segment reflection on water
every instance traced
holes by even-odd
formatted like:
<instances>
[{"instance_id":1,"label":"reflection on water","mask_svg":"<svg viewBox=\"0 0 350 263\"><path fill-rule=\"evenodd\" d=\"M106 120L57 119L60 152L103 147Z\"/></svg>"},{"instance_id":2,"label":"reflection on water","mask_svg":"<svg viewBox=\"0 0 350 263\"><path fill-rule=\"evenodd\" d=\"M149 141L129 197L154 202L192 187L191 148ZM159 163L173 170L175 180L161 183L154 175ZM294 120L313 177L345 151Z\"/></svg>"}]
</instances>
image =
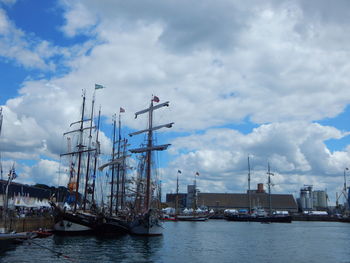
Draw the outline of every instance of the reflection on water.
<instances>
[{"instance_id":1,"label":"reflection on water","mask_svg":"<svg viewBox=\"0 0 350 263\"><path fill-rule=\"evenodd\" d=\"M284 262L349 262L350 252L347 245L350 237L350 224L326 222L294 222L290 224L270 224L229 222L221 220L203 222L166 222L164 235L155 237L143 237L126 235L113 238L106 238L89 236L71 237L54 236L44 239L37 239L32 242L26 243L8 251L0 253L0 262L26 262L30 263L49 262L172 262L265 262L277 263ZM59 258L58 253L63 253Z\"/></svg>"},{"instance_id":2,"label":"reflection on water","mask_svg":"<svg viewBox=\"0 0 350 263\"><path fill-rule=\"evenodd\" d=\"M107 237L109 238L88 236L80 237L74 237L54 236L52 240L53 247L60 252L66 255L73 257L78 260L86 260L86 253L93 255L93 254L98 255L99 260L102 262L114 262L118 261L125 262L154 262L156 257L155 255L162 249L163 240L163 236L151 237L132 236L126 235L115 238Z\"/></svg>"}]
</instances>

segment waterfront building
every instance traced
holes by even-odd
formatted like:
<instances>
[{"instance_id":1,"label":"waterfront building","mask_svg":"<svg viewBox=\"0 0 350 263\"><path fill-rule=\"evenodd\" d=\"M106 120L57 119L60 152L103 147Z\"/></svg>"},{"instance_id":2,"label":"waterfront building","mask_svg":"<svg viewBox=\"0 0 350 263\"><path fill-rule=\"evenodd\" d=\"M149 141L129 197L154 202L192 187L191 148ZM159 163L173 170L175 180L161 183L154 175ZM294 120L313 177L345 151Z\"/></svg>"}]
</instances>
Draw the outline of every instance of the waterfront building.
<instances>
[{"instance_id":1,"label":"waterfront building","mask_svg":"<svg viewBox=\"0 0 350 263\"><path fill-rule=\"evenodd\" d=\"M221 210L230 209L245 210L249 210L249 192L245 193L197 193L197 205L200 207L207 207L208 209ZM288 211L294 213L298 211L298 206L292 194L271 194L271 205L273 210L279 210ZM264 191L263 184L258 184L257 190L250 190L251 204L252 208L256 207L263 208L268 211L269 207L269 194ZM192 208L193 193L192 188L194 187L188 187L188 193L183 193L179 194L179 201L181 195L182 205L184 204L184 198L186 197L186 208ZM166 201L169 206L174 206L174 201L176 197L176 194L166 194Z\"/></svg>"}]
</instances>

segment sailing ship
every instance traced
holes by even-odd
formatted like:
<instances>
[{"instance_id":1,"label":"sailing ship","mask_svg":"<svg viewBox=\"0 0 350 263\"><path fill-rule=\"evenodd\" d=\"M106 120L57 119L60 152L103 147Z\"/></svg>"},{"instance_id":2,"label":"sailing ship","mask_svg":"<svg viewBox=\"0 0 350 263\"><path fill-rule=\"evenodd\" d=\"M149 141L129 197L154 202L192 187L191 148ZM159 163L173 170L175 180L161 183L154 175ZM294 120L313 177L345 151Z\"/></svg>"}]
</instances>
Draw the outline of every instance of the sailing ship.
<instances>
[{"instance_id":1,"label":"sailing ship","mask_svg":"<svg viewBox=\"0 0 350 263\"><path fill-rule=\"evenodd\" d=\"M126 167L126 158L129 157L126 153L127 144L127 140L122 140L121 135L121 117L120 113L125 112L124 108L120 108L119 119L119 125L118 140L116 140L116 115L114 115L113 120L113 137L111 158L110 162L107 163L99 167L99 170L103 171L102 170L108 167L111 169L111 179L110 186L111 184L109 199L109 209L103 218L98 227L98 231L101 232L111 234L121 234L129 232L129 226L125 217L125 201ZM117 153L115 147L117 143Z\"/></svg>"},{"instance_id":2,"label":"sailing ship","mask_svg":"<svg viewBox=\"0 0 350 263\"><path fill-rule=\"evenodd\" d=\"M231 213L227 213L225 216L226 219L230 221L249 222L273 223L291 223L292 219L291 215L283 213L273 212L272 207L271 187L272 185L271 178L274 174L270 170L270 166L268 162L268 169L267 173L268 177L268 200L269 210L268 214L261 206L252 207L252 202L250 186L250 182L251 178L249 156L248 157L248 193L249 211L242 213L237 212Z\"/></svg>"},{"instance_id":3,"label":"sailing ship","mask_svg":"<svg viewBox=\"0 0 350 263\"><path fill-rule=\"evenodd\" d=\"M100 152L98 139L101 110L99 110L96 138L95 144L92 141L92 130L96 128L93 124L95 95L93 97L90 118L85 119L85 107L86 99L84 90L83 97L81 117L79 121L74 122L69 126L79 125L79 128L65 133L63 135L77 135L78 139L75 151L71 149L71 137L67 137L68 147L67 153L61 154L61 157L65 156L69 157L69 179L68 186L69 194L66 200L70 205L62 207L53 202L50 202L54 209L54 216L55 222L54 227L54 231L59 234L84 234L93 233L97 234L112 233L117 231L126 232L128 228L124 226L120 227L118 223L113 221L112 224L101 209L97 208L95 197L97 162L98 156ZM83 175L83 158L86 163L85 178ZM94 157L93 169L91 174L91 162ZM88 132L88 139L83 137ZM84 124L89 122L89 126ZM79 191L82 190L82 195Z\"/></svg>"},{"instance_id":4,"label":"sailing ship","mask_svg":"<svg viewBox=\"0 0 350 263\"><path fill-rule=\"evenodd\" d=\"M140 177L136 185L135 207L133 209L131 217L129 220L129 226L132 234L143 235L162 235L163 226L162 228L159 194L157 194L155 190L158 184L154 180L154 172L152 168L152 153L155 151L162 151L167 149L171 144L158 145L154 145L154 131L163 128L171 128L174 123L173 122L155 127L153 125L153 112L156 110L169 105L169 101L154 105L154 102L159 103L159 99L157 96L153 96L151 100L150 105L148 108L135 113L135 118L141 114L148 113L148 128L144 130L138 131L128 135L132 136L144 133L147 133L147 144L139 148L130 150L131 153L144 154L140 159L145 161L145 164L140 165L145 168L145 176L144 180Z\"/></svg>"},{"instance_id":5,"label":"sailing ship","mask_svg":"<svg viewBox=\"0 0 350 263\"><path fill-rule=\"evenodd\" d=\"M92 131L94 99L92 104L91 117L90 119L85 119L85 108L86 100L85 91L83 91L82 100L83 98L81 116L79 121L71 123L71 127L78 124L80 128L64 133L64 136L77 134L78 140L75 151L71 149L71 137L67 137L67 153L61 154L61 157L65 156L69 157L69 178L68 187L69 193L66 202L71 205L71 207L67 206L61 207L52 201L51 204L54 209L54 218L55 222L53 229L57 234L76 234L89 233L93 231L93 227L96 222L96 216L86 211L88 185L90 157L91 152L96 152L97 149L91 147L91 138ZM84 183L85 183L84 192L84 199L82 202L79 191L81 187L80 183L81 183L83 176L82 170L83 156L88 152L87 161L87 168ZM89 143L88 147L84 145L84 131L89 130ZM90 126L83 125L88 122L90 122Z\"/></svg>"},{"instance_id":6,"label":"sailing ship","mask_svg":"<svg viewBox=\"0 0 350 263\"><path fill-rule=\"evenodd\" d=\"M200 175L199 174L198 172L195 173L194 182L193 194L192 207L192 212L187 214L177 214L176 216L176 220L181 221L195 221L199 222L208 220L209 216L210 215L203 214L203 211L199 209L198 210L197 201L198 196L197 193L197 181L196 177ZM178 185L177 188L178 190Z\"/></svg>"}]
</instances>

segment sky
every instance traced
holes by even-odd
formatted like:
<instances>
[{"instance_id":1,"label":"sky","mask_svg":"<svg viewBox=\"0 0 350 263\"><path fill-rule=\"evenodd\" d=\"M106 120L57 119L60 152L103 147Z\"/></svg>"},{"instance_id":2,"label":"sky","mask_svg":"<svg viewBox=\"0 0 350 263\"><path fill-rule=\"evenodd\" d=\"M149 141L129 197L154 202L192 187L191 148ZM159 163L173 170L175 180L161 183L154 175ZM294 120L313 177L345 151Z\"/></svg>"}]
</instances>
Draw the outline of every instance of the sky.
<instances>
[{"instance_id":1,"label":"sky","mask_svg":"<svg viewBox=\"0 0 350 263\"><path fill-rule=\"evenodd\" d=\"M293 1L261 0L236 1L152 0L137 1L107 0L100 1L92 0L0 0L0 61L1 83L0 103L4 117L0 142L3 168L6 172L14 162L19 175L16 181L26 183L65 184L68 178L58 176L62 161L59 155L67 150L62 134L68 130L70 123L79 119L82 91L86 89L87 107L91 104L95 83L107 87L96 91L96 105L101 105L102 117L101 139L103 155L111 152L112 117L122 107L127 111L122 116L123 134L145 128L145 119L134 119L134 113L148 106L153 95L159 96L161 102L170 101L170 106L156 112L155 119L156 125L171 122L175 123L172 129L159 132L159 144L171 143L168 151L159 153L163 193L175 192L177 171L181 170L180 191L185 192L187 184L192 183L195 173L199 172L197 183L201 192L245 192L247 188L247 157L250 156L252 168L252 185L267 182L267 163L274 174L272 192L298 195L300 188L312 184L315 190L327 190L331 203L335 203L336 192L342 191L344 169L350 166L350 88L350 38L348 33L350 29L349 0L330 1L326 0ZM131 142L136 145L137 139L131 138Z\"/></svg>"}]
</instances>

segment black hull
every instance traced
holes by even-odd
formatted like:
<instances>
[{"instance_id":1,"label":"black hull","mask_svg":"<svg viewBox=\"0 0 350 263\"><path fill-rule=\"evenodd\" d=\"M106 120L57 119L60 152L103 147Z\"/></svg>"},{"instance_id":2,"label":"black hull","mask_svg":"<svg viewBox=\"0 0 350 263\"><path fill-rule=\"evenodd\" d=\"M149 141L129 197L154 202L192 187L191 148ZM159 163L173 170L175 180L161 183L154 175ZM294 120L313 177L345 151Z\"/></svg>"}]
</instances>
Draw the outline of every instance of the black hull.
<instances>
[{"instance_id":1,"label":"black hull","mask_svg":"<svg viewBox=\"0 0 350 263\"><path fill-rule=\"evenodd\" d=\"M245 222L252 222L271 223L291 223L292 221L292 217L290 216L279 216L273 217L275 216L267 217L260 217L242 216L226 216L226 218L225 219L230 221Z\"/></svg>"},{"instance_id":2,"label":"black hull","mask_svg":"<svg viewBox=\"0 0 350 263\"><path fill-rule=\"evenodd\" d=\"M129 229L127 223L121 220L115 218L111 218L99 215L90 215L78 213L73 213L61 211L56 212L54 219L55 224L63 223L63 221L67 221L76 224L80 225L89 229L82 231L62 231L57 229L53 231L55 234L64 235L120 235L128 233Z\"/></svg>"},{"instance_id":3,"label":"black hull","mask_svg":"<svg viewBox=\"0 0 350 263\"><path fill-rule=\"evenodd\" d=\"M109 235L118 235L126 234L130 232L129 225L127 222L118 218L104 217L94 228L96 234Z\"/></svg>"}]
</instances>

